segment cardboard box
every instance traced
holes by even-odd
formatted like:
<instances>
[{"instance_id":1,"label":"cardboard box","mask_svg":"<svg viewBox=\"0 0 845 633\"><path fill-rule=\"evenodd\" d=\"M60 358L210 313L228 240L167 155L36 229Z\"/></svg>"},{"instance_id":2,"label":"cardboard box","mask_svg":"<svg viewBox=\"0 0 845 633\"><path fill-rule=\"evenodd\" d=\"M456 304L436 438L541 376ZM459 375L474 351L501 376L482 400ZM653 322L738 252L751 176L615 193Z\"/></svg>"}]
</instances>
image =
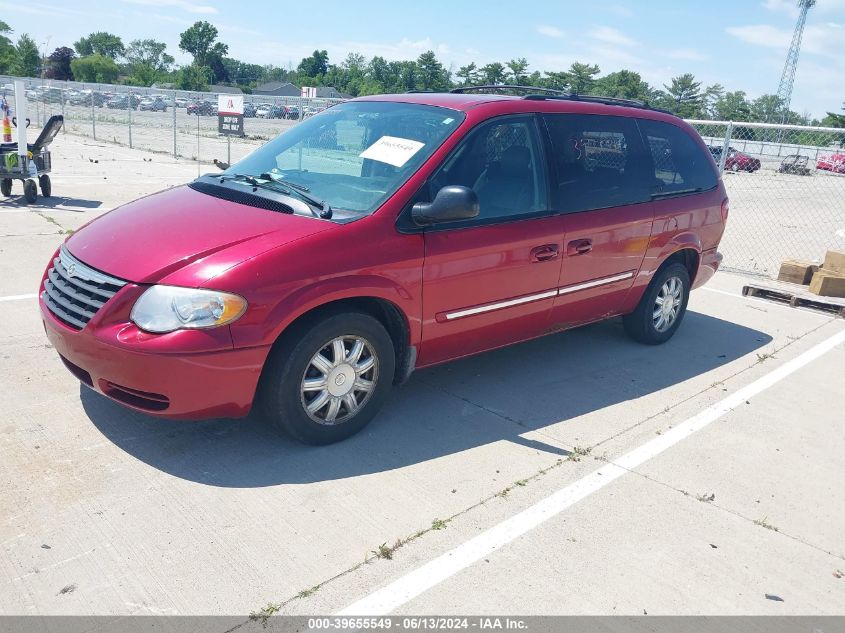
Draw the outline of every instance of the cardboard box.
<instances>
[{"instance_id":1,"label":"cardboard box","mask_svg":"<svg viewBox=\"0 0 845 633\"><path fill-rule=\"evenodd\" d=\"M809 288L810 292L820 296L836 297L845 298L845 274L842 274L822 268L814 274Z\"/></svg>"},{"instance_id":2,"label":"cardboard box","mask_svg":"<svg viewBox=\"0 0 845 633\"><path fill-rule=\"evenodd\" d=\"M810 283L814 273L818 270L819 266L810 262L805 262L797 260L786 260L781 265L777 279L781 281L805 285Z\"/></svg>"},{"instance_id":3,"label":"cardboard box","mask_svg":"<svg viewBox=\"0 0 845 633\"><path fill-rule=\"evenodd\" d=\"M841 274L845 274L845 252L829 250L826 254L823 266L824 269Z\"/></svg>"}]
</instances>

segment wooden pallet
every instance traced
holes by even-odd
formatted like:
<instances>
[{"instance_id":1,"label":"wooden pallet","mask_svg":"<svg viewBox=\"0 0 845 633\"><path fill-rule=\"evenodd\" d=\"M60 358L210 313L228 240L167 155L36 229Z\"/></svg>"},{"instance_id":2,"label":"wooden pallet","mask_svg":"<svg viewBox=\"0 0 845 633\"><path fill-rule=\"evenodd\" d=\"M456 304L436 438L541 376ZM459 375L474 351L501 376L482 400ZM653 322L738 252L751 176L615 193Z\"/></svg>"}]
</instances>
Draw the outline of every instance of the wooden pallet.
<instances>
[{"instance_id":1,"label":"wooden pallet","mask_svg":"<svg viewBox=\"0 0 845 633\"><path fill-rule=\"evenodd\" d=\"M772 281L758 284L754 283L743 286L742 295L768 300L795 307L802 307L835 315L845 318L845 299L841 298L820 296L809 292L807 286L785 282Z\"/></svg>"}]
</instances>

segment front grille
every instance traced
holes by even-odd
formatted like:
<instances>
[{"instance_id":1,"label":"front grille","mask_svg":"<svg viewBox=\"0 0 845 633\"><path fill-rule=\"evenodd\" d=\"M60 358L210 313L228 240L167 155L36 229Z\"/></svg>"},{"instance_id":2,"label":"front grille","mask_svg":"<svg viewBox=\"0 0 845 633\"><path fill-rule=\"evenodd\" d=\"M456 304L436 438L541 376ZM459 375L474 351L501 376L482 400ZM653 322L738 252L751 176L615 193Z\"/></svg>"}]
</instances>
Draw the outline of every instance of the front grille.
<instances>
[{"instance_id":1,"label":"front grille","mask_svg":"<svg viewBox=\"0 0 845 633\"><path fill-rule=\"evenodd\" d=\"M73 257L63 246L58 257L54 259L54 266L49 269L47 278L44 282L44 290L41 296L50 311L61 321L70 327L79 330L83 328L104 304L116 294L127 282L102 273L90 267Z\"/></svg>"}]
</instances>

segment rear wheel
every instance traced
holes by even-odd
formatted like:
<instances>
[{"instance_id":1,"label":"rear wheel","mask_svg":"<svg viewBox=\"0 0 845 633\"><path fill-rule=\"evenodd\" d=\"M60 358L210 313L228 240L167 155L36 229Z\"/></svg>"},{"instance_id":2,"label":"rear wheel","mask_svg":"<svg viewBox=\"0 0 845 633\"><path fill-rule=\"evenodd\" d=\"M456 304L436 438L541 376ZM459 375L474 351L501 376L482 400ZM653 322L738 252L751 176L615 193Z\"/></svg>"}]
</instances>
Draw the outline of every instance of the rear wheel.
<instances>
[{"instance_id":1,"label":"rear wheel","mask_svg":"<svg viewBox=\"0 0 845 633\"><path fill-rule=\"evenodd\" d=\"M26 201L30 204L34 204L37 200L37 187L35 181L31 179L29 179L24 182L24 196Z\"/></svg>"},{"instance_id":2,"label":"rear wheel","mask_svg":"<svg viewBox=\"0 0 845 633\"><path fill-rule=\"evenodd\" d=\"M660 270L649 285L634 312L623 317L623 322L626 332L633 338L642 343L656 345L668 341L679 327L685 313L689 297L690 285L689 273L683 264L675 262Z\"/></svg>"},{"instance_id":3,"label":"rear wheel","mask_svg":"<svg viewBox=\"0 0 845 633\"><path fill-rule=\"evenodd\" d=\"M12 186L12 180L8 178L3 178L5 179L0 180L0 192L4 196L8 196L11 194Z\"/></svg>"},{"instance_id":4,"label":"rear wheel","mask_svg":"<svg viewBox=\"0 0 845 633\"><path fill-rule=\"evenodd\" d=\"M266 413L275 425L302 442L318 445L333 443L347 438L361 430L378 412L390 391L395 367L395 355L392 340L382 324L370 315L358 312L326 314L308 327L304 325L289 333L272 353L262 379L260 396Z\"/></svg>"},{"instance_id":5,"label":"rear wheel","mask_svg":"<svg viewBox=\"0 0 845 633\"><path fill-rule=\"evenodd\" d=\"M49 198L51 195L51 181L48 175L44 174L44 175L39 176L39 181L40 189L42 194L45 198Z\"/></svg>"}]
</instances>

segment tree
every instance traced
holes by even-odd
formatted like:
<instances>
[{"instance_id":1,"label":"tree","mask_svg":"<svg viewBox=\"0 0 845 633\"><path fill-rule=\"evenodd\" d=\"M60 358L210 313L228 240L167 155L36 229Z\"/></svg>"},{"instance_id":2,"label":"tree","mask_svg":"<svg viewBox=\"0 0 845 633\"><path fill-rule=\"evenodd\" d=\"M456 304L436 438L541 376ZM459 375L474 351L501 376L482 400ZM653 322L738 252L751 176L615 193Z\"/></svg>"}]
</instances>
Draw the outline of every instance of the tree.
<instances>
[{"instance_id":1,"label":"tree","mask_svg":"<svg viewBox=\"0 0 845 633\"><path fill-rule=\"evenodd\" d=\"M687 73L671 79L671 85L664 85L667 97L667 101L666 105L677 115L684 118L693 118L701 115L701 110L703 94L700 89L701 83L695 81L693 74Z\"/></svg>"},{"instance_id":2,"label":"tree","mask_svg":"<svg viewBox=\"0 0 845 633\"><path fill-rule=\"evenodd\" d=\"M475 84L478 80L478 70L476 64L473 62L465 66L459 68L456 74L457 78L463 79L463 85L466 86Z\"/></svg>"},{"instance_id":3,"label":"tree","mask_svg":"<svg viewBox=\"0 0 845 633\"><path fill-rule=\"evenodd\" d=\"M717 120L726 121L747 121L751 118L750 113L750 105L746 97L746 93L742 90L733 92L727 92L713 104L713 110L714 116Z\"/></svg>"},{"instance_id":4,"label":"tree","mask_svg":"<svg viewBox=\"0 0 845 633\"><path fill-rule=\"evenodd\" d=\"M180 89L194 91L204 91L208 89L209 85L213 80L213 74L211 68L194 64L182 67L179 71L176 78L176 86Z\"/></svg>"},{"instance_id":5,"label":"tree","mask_svg":"<svg viewBox=\"0 0 845 633\"><path fill-rule=\"evenodd\" d=\"M58 80L73 80L73 75L71 67L71 62L76 56L74 50L68 47L57 47L54 51L48 58L46 66L45 75L48 78Z\"/></svg>"},{"instance_id":6,"label":"tree","mask_svg":"<svg viewBox=\"0 0 845 633\"><path fill-rule=\"evenodd\" d=\"M168 72L171 66L174 62L174 58L166 52L166 44L152 39L147 39L141 40L137 39L130 42L125 51L125 57L127 61L131 66L142 65L146 66L157 72Z\"/></svg>"},{"instance_id":7,"label":"tree","mask_svg":"<svg viewBox=\"0 0 845 633\"><path fill-rule=\"evenodd\" d=\"M329 57L326 50L315 50L310 57L303 58L297 68L297 73L306 77L313 78L326 74L328 70Z\"/></svg>"},{"instance_id":8,"label":"tree","mask_svg":"<svg viewBox=\"0 0 845 633\"><path fill-rule=\"evenodd\" d=\"M437 59L434 52L429 50L420 55L416 62L419 73L419 79L421 90L442 91L449 89L450 84L448 73L442 64Z\"/></svg>"},{"instance_id":9,"label":"tree","mask_svg":"<svg viewBox=\"0 0 845 633\"><path fill-rule=\"evenodd\" d=\"M113 61L124 54L125 50L122 40L119 36L106 32L93 32L85 37L80 38L74 45L77 53L83 57L95 54L111 58Z\"/></svg>"},{"instance_id":10,"label":"tree","mask_svg":"<svg viewBox=\"0 0 845 633\"><path fill-rule=\"evenodd\" d=\"M13 67L15 63L15 48L8 36L12 33L11 26L0 20L0 73L8 73Z\"/></svg>"},{"instance_id":11,"label":"tree","mask_svg":"<svg viewBox=\"0 0 845 633\"><path fill-rule=\"evenodd\" d=\"M821 125L826 127L845 128L845 115L842 115L830 112L827 112L825 116L820 123ZM843 110L845 110L845 103L843 103Z\"/></svg>"},{"instance_id":12,"label":"tree","mask_svg":"<svg viewBox=\"0 0 845 633\"><path fill-rule=\"evenodd\" d=\"M197 21L185 31L180 34L179 48L193 56L195 67L212 67L215 60L219 60L222 67L222 59L228 52L228 46L221 42L217 42L218 29L207 21Z\"/></svg>"},{"instance_id":13,"label":"tree","mask_svg":"<svg viewBox=\"0 0 845 633\"><path fill-rule=\"evenodd\" d=\"M542 86L550 89L566 91L570 88L570 77L569 73L563 72L546 72L545 75L541 82Z\"/></svg>"},{"instance_id":14,"label":"tree","mask_svg":"<svg viewBox=\"0 0 845 633\"><path fill-rule=\"evenodd\" d=\"M505 68L501 63L495 62L484 66L479 70L482 76L482 80L485 85L494 85L503 84L505 80Z\"/></svg>"},{"instance_id":15,"label":"tree","mask_svg":"<svg viewBox=\"0 0 845 633\"><path fill-rule=\"evenodd\" d=\"M751 102L750 107L750 120L757 122L780 122L784 111L783 100L776 95L767 94L759 97Z\"/></svg>"},{"instance_id":16,"label":"tree","mask_svg":"<svg viewBox=\"0 0 845 633\"><path fill-rule=\"evenodd\" d=\"M511 79L515 85L521 85L526 82L527 78L526 74L529 65L525 57L517 59L512 59L506 64L511 73Z\"/></svg>"},{"instance_id":17,"label":"tree","mask_svg":"<svg viewBox=\"0 0 845 633\"><path fill-rule=\"evenodd\" d=\"M599 74L600 70L598 65L591 65L578 62L574 62L570 67L568 74L570 89L574 94L588 94L591 90L595 82L595 76Z\"/></svg>"},{"instance_id":18,"label":"tree","mask_svg":"<svg viewBox=\"0 0 845 633\"><path fill-rule=\"evenodd\" d=\"M638 73L628 70L621 70L607 75L596 80L591 90L592 94L610 97L638 100L649 103L653 96L653 91L647 82L643 81Z\"/></svg>"},{"instance_id":19,"label":"tree","mask_svg":"<svg viewBox=\"0 0 845 633\"><path fill-rule=\"evenodd\" d=\"M120 73L120 69L113 59L107 56L99 54L94 54L72 60L70 64L74 78L78 81L104 83L113 83Z\"/></svg>"},{"instance_id":20,"label":"tree","mask_svg":"<svg viewBox=\"0 0 845 633\"><path fill-rule=\"evenodd\" d=\"M40 70L40 55L35 40L28 34L22 34L19 38L15 47L15 59L12 67L12 71L15 75L25 77L37 77Z\"/></svg>"}]
</instances>

